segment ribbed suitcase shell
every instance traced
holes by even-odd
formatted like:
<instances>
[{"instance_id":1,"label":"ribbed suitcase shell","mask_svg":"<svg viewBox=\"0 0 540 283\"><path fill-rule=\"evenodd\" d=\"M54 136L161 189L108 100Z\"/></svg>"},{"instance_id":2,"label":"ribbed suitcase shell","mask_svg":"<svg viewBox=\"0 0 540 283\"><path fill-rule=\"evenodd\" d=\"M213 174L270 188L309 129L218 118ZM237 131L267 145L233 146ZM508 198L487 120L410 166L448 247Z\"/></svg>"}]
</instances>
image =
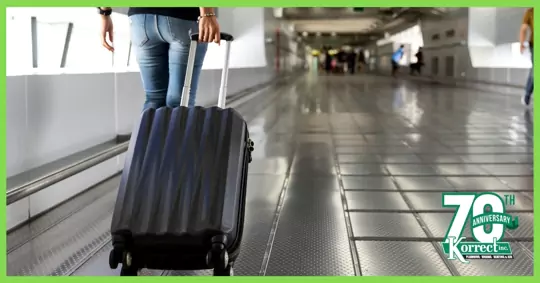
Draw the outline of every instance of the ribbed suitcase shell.
<instances>
[{"instance_id":1,"label":"ribbed suitcase shell","mask_svg":"<svg viewBox=\"0 0 540 283\"><path fill-rule=\"evenodd\" d=\"M148 109L143 112L139 126L133 133L127 154L112 221L113 245L130 246L134 249L142 249L149 253L165 253L174 250L195 254L206 253L211 244L210 239L216 235L227 235L227 247L232 258L239 245L242 234L245 203L247 166L249 162L249 140L246 121L233 109L195 107L191 108L181 107L174 108L164 107L157 109Z\"/></svg>"}]
</instances>

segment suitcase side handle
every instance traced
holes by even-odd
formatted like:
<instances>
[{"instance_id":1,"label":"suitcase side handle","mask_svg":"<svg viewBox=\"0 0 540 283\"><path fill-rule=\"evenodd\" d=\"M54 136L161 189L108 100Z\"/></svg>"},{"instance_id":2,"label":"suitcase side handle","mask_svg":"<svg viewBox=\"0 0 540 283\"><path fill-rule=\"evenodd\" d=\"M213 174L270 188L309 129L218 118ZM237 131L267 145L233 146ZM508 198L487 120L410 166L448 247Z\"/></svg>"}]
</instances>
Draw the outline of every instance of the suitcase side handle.
<instances>
[{"instance_id":1,"label":"suitcase side handle","mask_svg":"<svg viewBox=\"0 0 540 283\"><path fill-rule=\"evenodd\" d=\"M194 67L194 63L199 34L195 33L191 35L191 40L189 52L186 72L184 84L180 105L186 107L188 107L189 95L191 88L191 84L193 71ZM226 95L227 91L228 74L229 68L230 48L231 42L235 39L232 35L225 33L220 33L221 39L225 41L225 56L221 79L220 87L217 106L221 108L225 108Z\"/></svg>"}]
</instances>

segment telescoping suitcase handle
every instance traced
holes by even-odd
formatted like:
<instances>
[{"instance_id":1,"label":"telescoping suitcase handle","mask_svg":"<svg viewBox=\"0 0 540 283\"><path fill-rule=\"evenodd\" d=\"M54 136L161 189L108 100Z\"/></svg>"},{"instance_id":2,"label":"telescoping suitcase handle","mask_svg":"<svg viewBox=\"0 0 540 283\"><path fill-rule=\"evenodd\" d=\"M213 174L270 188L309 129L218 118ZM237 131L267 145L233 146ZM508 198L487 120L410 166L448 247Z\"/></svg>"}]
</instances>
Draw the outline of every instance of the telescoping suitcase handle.
<instances>
[{"instance_id":1,"label":"telescoping suitcase handle","mask_svg":"<svg viewBox=\"0 0 540 283\"><path fill-rule=\"evenodd\" d=\"M180 105L185 107L188 106L189 96L190 91L191 87L192 76L194 67L194 63L198 41L199 33L195 33L191 35L191 42L189 52L186 72L184 86L183 88L181 101ZM229 66L230 48L230 44L234 39L232 35L225 33L220 33L221 40L225 40L225 57L221 80L220 88L218 98L218 107L225 108L225 103L227 90L228 72Z\"/></svg>"}]
</instances>

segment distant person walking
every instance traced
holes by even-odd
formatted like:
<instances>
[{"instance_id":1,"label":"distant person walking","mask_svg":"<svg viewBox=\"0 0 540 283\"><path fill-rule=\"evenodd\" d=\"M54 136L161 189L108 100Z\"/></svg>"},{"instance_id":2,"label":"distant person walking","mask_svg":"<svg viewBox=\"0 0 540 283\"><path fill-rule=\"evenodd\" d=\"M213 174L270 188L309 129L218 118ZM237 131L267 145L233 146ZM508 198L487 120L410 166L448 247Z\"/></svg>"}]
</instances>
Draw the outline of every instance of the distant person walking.
<instances>
[{"instance_id":1,"label":"distant person walking","mask_svg":"<svg viewBox=\"0 0 540 283\"><path fill-rule=\"evenodd\" d=\"M331 57L329 50L330 52L331 47L326 47L325 50L325 69L327 74L329 74L331 72L332 68L332 55Z\"/></svg>"},{"instance_id":2,"label":"distant person walking","mask_svg":"<svg viewBox=\"0 0 540 283\"><path fill-rule=\"evenodd\" d=\"M363 49L360 49L358 53L358 68L360 72L363 71L366 64L365 56L364 51Z\"/></svg>"},{"instance_id":3,"label":"distant person walking","mask_svg":"<svg viewBox=\"0 0 540 283\"><path fill-rule=\"evenodd\" d=\"M196 93L200 74L207 49L207 42L220 43L220 28L213 8L207 7L153 8L138 8L130 7L128 13L131 29L131 39L140 71L144 90L146 94L146 98L143 109L152 108L158 108L164 106L175 107L179 106L184 85L189 51L191 40L191 34L199 33L199 44L197 45L188 106L191 107L195 105ZM111 18L112 8L108 7L98 7L101 18L101 34L102 46L114 53L113 42L113 23Z\"/></svg>"},{"instance_id":4,"label":"distant person walking","mask_svg":"<svg viewBox=\"0 0 540 283\"><path fill-rule=\"evenodd\" d=\"M413 75L414 75L415 71L419 75L421 74L421 70L424 64L423 54L422 47L419 47L418 51L415 55L417 59L417 62L415 63L410 64L410 74Z\"/></svg>"},{"instance_id":5,"label":"distant person walking","mask_svg":"<svg viewBox=\"0 0 540 283\"><path fill-rule=\"evenodd\" d=\"M394 76L395 77L399 68L399 60L400 62L404 54L404 45L400 45L400 46L393 54L391 59L392 63L392 76Z\"/></svg>"},{"instance_id":6,"label":"distant person walking","mask_svg":"<svg viewBox=\"0 0 540 283\"><path fill-rule=\"evenodd\" d=\"M355 74L356 70L356 58L357 56L353 49L347 55L348 66L348 70L350 74Z\"/></svg>"},{"instance_id":7,"label":"distant person walking","mask_svg":"<svg viewBox=\"0 0 540 283\"><path fill-rule=\"evenodd\" d=\"M529 51L530 50L531 61L534 65L533 38L534 40L533 29L533 8L529 8L525 12L519 35L520 39L520 50L522 54L526 50L525 42L528 41ZM522 103L527 106L530 104L530 100L532 96L534 88L534 67L531 67L529 75L526 84L525 89L525 93L522 99ZM530 31L528 40L526 38L528 30Z\"/></svg>"}]
</instances>

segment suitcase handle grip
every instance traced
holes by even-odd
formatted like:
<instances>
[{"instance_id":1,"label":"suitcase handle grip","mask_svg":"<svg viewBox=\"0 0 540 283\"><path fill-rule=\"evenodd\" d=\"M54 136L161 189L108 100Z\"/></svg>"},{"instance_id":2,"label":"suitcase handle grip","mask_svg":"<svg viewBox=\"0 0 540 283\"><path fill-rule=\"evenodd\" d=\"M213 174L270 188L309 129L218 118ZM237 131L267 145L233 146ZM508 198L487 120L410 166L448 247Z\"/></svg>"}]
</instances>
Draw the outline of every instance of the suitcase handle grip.
<instances>
[{"instance_id":1,"label":"suitcase handle grip","mask_svg":"<svg viewBox=\"0 0 540 283\"><path fill-rule=\"evenodd\" d=\"M184 85L181 98L180 106L188 107L189 95L191 88L191 84L195 58L196 49L197 47L199 34L194 32L191 36L191 41L188 58L185 78ZM221 108L225 108L225 103L227 90L228 72L229 67L230 47L231 43L234 39L232 35L225 33L220 33L221 39L225 41L225 56L221 79L220 87L217 106Z\"/></svg>"},{"instance_id":2,"label":"suitcase handle grip","mask_svg":"<svg viewBox=\"0 0 540 283\"><path fill-rule=\"evenodd\" d=\"M234 39L235 38L231 35L230 34L221 32L220 35L221 40L228 41L233 41ZM198 41L199 33L195 33L191 34L191 40L194 41Z\"/></svg>"}]
</instances>

